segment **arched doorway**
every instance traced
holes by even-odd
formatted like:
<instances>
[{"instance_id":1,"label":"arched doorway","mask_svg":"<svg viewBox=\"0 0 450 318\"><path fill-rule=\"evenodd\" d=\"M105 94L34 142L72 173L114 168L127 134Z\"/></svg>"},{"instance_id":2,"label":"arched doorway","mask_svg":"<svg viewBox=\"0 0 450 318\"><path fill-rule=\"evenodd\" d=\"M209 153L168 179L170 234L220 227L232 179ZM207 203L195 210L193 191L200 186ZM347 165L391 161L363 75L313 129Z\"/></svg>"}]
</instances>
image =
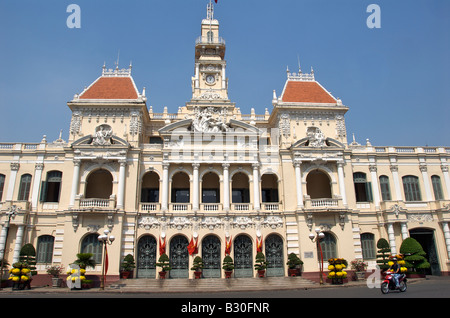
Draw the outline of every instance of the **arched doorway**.
<instances>
[{"instance_id":1,"label":"arched doorway","mask_svg":"<svg viewBox=\"0 0 450 318\"><path fill-rule=\"evenodd\" d=\"M267 277L280 277L284 276L284 271L283 242L282 238L276 234L272 234L266 237L265 244L265 251L267 264L267 268L266 273Z\"/></svg>"},{"instance_id":2,"label":"arched doorway","mask_svg":"<svg viewBox=\"0 0 450 318\"><path fill-rule=\"evenodd\" d=\"M240 235L235 238L234 243L233 250L234 248L234 253L235 277L238 278L249 277L253 277L253 245L251 239L246 235Z\"/></svg>"},{"instance_id":3,"label":"arched doorway","mask_svg":"<svg viewBox=\"0 0 450 318\"><path fill-rule=\"evenodd\" d=\"M148 203L152 203L159 202L159 176L156 172L152 171L150 171L145 174L142 179L141 194L141 202Z\"/></svg>"},{"instance_id":4,"label":"arched doorway","mask_svg":"<svg viewBox=\"0 0 450 318\"><path fill-rule=\"evenodd\" d=\"M436 248L434 233L434 229L422 228L410 229L410 236L419 242L423 249L426 254L425 257L430 264L430 268L424 270L426 275L441 275L440 265L439 264L439 260Z\"/></svg>"},{"instance_id":5,"label":"arched doorway","mask_svg":"<svg viewBox=\"0 0 450 318\"><path fill-rule=\"evenodd\" d=\"M156 260L157 244L156 240L153 236L149 235L144 235L146 236L141 237L138 243L138 247L137 270L137 278L155 278L156 272Z\"/></svg>"},{"instance_id":6,"label":"arched doorway","mask_svg":"<svg viewBox=\"0 0 450 318\"><path fill-rule=\"evenodd\" d=\"M111 174L108 170L102 169L98 169L89 175L86 181L87 185L86 184L85 198L109 199L112 193L113 183L113 178Z\"/></svg>"},{"instance_id":7,"label":"arched doorway","mask_svg":"<svg viewBox=\"0 0 450 318\"><path fill-rule=\"evenodd\" d=\"M318 169L310 171L306 179L307 185L307 193L311 199L331 198L332 196L330 180L329 176L325 173Z\"/></svg>"},{"instance_id":8,"label":"arched doorway","mask_svg":"<svg viewBox=\"0 0 450 318\"><path fill-rule=\"evenodd\" d=\"M249 179L248 177L245 173L239 172L232 176L232 203L248 203L250 202L249 191Z\"/></svg>"},{"instance_id":9,"label":"arched doorway","mask_svg":"<svg viewBox=\"0 0 450 318\"><path fill-rule=\"evenodd\" d=\"M202 256L204 264L203 273L203 277L208 278L221 278L221 244L220 240L217 236L213 235L207 235L202 241Z\"/></svg>"},{"instance_id":10,"label":"arched doorway","mask_svg":"<svg viewBox=\"0 0 450 318\"><path fill-rule=\"evenodd\" d=\"M208 172L203 176L202 181L202 203L219 203L220 201L220 179L218 175L216 173L212 172Z\"/></svg>"},{"instance_id":11,"label":"arched doorway","mask_svg":"<svg viewBox=\"0 0 450 318\"><path fill-rule=\"evenodd\" d=\"M172 268L170 271L170 278L189 278L189 253L187 247L189 243L186 237L178 235L171 239L170 246L170 263Z\"/></svg>"}]
</instances>

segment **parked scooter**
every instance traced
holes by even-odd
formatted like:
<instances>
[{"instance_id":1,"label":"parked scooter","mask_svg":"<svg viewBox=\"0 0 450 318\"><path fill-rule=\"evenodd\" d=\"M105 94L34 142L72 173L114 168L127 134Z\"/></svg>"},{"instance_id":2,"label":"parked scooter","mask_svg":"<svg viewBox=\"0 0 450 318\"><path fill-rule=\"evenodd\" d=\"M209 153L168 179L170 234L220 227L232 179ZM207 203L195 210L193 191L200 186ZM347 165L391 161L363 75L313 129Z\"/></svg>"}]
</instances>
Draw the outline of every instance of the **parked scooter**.
<instances>
[{"instance_id":1,"label":"parked scooter","mask_svg":"<svg viewBox=\"0 0 450 318\"><path fill-rule=\"evenodd\" d=\"M406 275L404 274L400 274L399 279L398 277L399 286L397 289L394 281L394 277L392 276L393 272L389 271L384 272L386 275L384 280L382 284L381 285L381 291L383 294L387 294L391 290L398 290L401 292L405 292L407 288L407 282Z\"/></svg>"}]
</instances>

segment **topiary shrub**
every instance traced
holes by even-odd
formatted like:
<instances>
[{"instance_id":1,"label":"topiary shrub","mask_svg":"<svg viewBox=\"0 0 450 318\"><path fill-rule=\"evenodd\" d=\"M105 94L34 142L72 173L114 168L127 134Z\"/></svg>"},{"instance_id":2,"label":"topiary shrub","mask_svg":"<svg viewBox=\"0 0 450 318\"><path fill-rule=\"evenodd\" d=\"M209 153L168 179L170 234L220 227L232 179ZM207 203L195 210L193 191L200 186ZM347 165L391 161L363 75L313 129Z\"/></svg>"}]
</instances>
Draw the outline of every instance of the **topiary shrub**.
<instances>
[{"instance_id":1,"label":"topiary shrub","mask_svg":"<svg viewBox=\"0 0 450 318\"><path fill-rule=\"evenodd\" d=\"M387 240L383 238L380 238L377 243L377 249L378 247L377 256L377 260L376 262L379 267L382 271L386 270L390 267L388 263L389 261L390 251L391 253L389 244Z\"/></svg>"},{"instance_id":2,"label":"topiary shrub","mask_svg":"<svg viewBox=\"0 0 450 318\"><path fill-rule=\"evenodd\" d=\"M413 271L419 271L429 268L430 264L425 257L426 254L423 249L419 242L413 238L410 237L405 239L402 243L400 249L400 253L404 255L405 266Z\"/></svg>"}]
</instances>

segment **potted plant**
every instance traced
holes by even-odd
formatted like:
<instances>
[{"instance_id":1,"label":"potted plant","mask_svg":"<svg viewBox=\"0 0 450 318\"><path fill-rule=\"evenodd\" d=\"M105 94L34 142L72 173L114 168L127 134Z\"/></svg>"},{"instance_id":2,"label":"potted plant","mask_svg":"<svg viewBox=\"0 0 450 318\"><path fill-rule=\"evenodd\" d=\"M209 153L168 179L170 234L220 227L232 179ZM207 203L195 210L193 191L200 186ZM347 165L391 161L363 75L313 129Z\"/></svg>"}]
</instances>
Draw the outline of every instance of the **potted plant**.
<instances>
[{"instance_id":1,"label":"potted plant","mask_svg":"<svg viewBox=\"0 0 450 318\"><path fill-rule=\"evenodd\" d=\"M93 285L93 281L91 280L86 279L85 275L87 266L88 267L90 267L94 268L96 264L95 260L93 259L92 258L93 254L91 253L80 253L76 255L78 259L72 263L78 265L80 269L78 274L77 270L73 270L70 272L74 275L72 277L70 276L66 279L72 279L72 282L73 281L79 278L81 282L80 281L82 290L83 289L87 289L92 287Z\"/></svg>"},{"instance_id":2,"label":"potted plant","mask_svg":"<svg viewBox=\"0 0 450 318\"><path fill-rule=\"evenodd\" d=\"M201 278L202 272L201 270L203 269L204 265L202 258L200 256L196 256L194 259L192 268L190 269L193 270L194 270L195 279L197 279Z\"/></svg>"},{"instance_id":3,"label":"potted plant","mask_svg":"<svg viewBox=\"0 0 450 318\"><path fill-rule=\"evenodd\" d=\"M383 238L382 238L377 241L377 249L378 247L377 256L377 262L376 260L377 265L380 269L383 272L389 268L388 261L389 261L389 257L391 250L389 244L387 240Z\"/></svg>"},{"instance_id":4,"label":"potted plant","mask_svg":"<svg viewBox=\"0 0 450 318\"><path fill-rule=\"evenodd\" d=\"M225 274L225 278L230 278L234 269L234 263L230 255L226 255L223 260L223 264L222 268L224 269Z\"/></svg>"},{"instance_id":5,"label":"potted plant","mask_svg":"<svg viewBox=\"0 0 450 318\"><path fill-rule=\"evenodd\" d=\"M159 258L157 264L156 262L156 266L161 267L161 272L160 270L159 275L161 279L165 279L166 277L167 272L171 270L170 261L168 256L164 252Z\"/></svg>"},{"instance_id":6,"label":"potted plant","mask_svg":"<svg viewBox=\"0 0 450 318\"><path fill-rule=\"evenodd\" d=\"M10 264L9 264L6 259L1 260L0 269L1 288L4 288L8 286L8 281L7 279L3 279L3 274L6 269L7 271Z\"/></svg>"},{"instance_id":7,"label":"potted plant","mask_svg":"<svg viewBox=\"0 0 450 318\"><path fill-rule=\"evenodd\" d=\"M122 278L127 279L129 278L132 273L134 268L135 268L135 263L133 255L129 254L125 256L121 265L122 269L121 275L122 273Z\"/></svg>"},{"instance_id":8,"label":"potted plant","mask_svg":"<svg viewBox=\"0 0 450 318\"><path fill-rule=\"evenodd\" d=\"M57 265L52 265L54 266L47 267L47 274L51 275L52 277L52 287L61 287L62 279L59 277L63 270L63 269L61 266Z\"/></svg>"},{"instance_id":9,"label":"potted plant","mask_svg":"<svg viewBox=\"0 0 450 318\"><path fill-rule=\"evenodd\" d=\"M355 275L356 280L363 280L365 279L365 275L368 264L365 262L364 261L355 259L356 260L351 261L351 269L355 271Z\"/></svg>"},{"instance_id":10,"label":"potted plant","mask_svg":"<svg viewBox=\"0 0 450 318\"><path fill-rule=\"evenodd\" d=\"M288 262L286 263L288 266L288 275L292 277L299 275L300 277L301 273L301 268L303 264L303 263L299 257L294 253L290 253L288 256Z\"/></svg>"},{"instance_id":11,"label":"potted plant","mask_svg":"<svg viewBox=\"0 0 450 318\"><path fill-rule=\"evenodd\" d=\"M347 278L347 272L343 270L348 267L347 266L347 262L345 259L341 258L330 258L328 261L329 265L328 268L329 272L327 277L331 280L332 284L343 284L345 279Z\"/></svg>"},{"instance_id":12,"label":"potted plant","mask_svg":"<svg viewBox=\"0 0 450 318\"><path fill-rule=\"evenodd\" d=\"M9 271L10 275L9 280L11 280L13 283L12 289L15 290L31 289L30 285L31 283L31 271L27 263L17 262L13 264L13 268Z\"/></svg>"},{"instance_id":13,"label":"potted plant","mask_svg":"<svg viewBox=\"0 0 450 318\"><path fill-rule=\"evenodd\" d=\"M267 268L267 263L265 259L265 256L263 252L258 252L255 259L255 264L254 266L255 268L258 272L258 276L260 277L264 277L266 268Z\"/></svg>"}]
</instances>

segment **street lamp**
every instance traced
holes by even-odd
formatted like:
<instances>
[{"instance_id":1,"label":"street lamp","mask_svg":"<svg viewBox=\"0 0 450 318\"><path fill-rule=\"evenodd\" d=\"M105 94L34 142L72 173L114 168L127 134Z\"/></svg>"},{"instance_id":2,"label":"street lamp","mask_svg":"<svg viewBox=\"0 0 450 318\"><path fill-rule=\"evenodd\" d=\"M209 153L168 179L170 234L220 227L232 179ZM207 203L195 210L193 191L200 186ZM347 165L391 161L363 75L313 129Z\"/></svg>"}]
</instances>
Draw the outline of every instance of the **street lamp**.
<instances>
[{"instance_id":1,"label":"street lamp","mask_svg":"<svg viewBox=\"0 0 450 318\"><path fill-rule=\"evenodd\" d=\"M309 234L309 238L310 238L312 242L316 242L318 252L320 252L321 262L320 267L320 269L319 276L320 274L319 281L322 286L323 282L323 256L322 249L320 244L320 240L325 237L325 233L321 232L320 228L316 228L315 230L316 234L312 233Z\"/></svg>"},{"instance_id":2,"label":"street lamp","mask_svg":"<svg viewBox=\"0 0 450 318\"><path fill-rule=\"evenodd\" d=\"M114 235L109 235L110 231L106 228L103 235L99 235L98 237L99 243L100 241L103 245L103 253L102 272L102 278L100 286L100 289L104 290L105 280L105 274L106 276L105 269L105 265L107 254L107 244L111 245L115 239Z\"/></svg>"},{"instance_id":3,"label":"street lamp","mask_svg":"<svg viewBox=\"0 0 450 318\"><path fill-rule=\"evenodd\" d=\"M4 261L6 246L6 245L9 229L11 219L15 219L14 218L19 210L16 205L12 205L8 211L6 213L7 218L8 216L8 220L6 221L4 226L2 230L1 239L0 245L3 246L0 256L0 263L1 261L0 268L0 281L3 277L3 273ZM0 285L0 290L2 289Z\"/></svg>"}]
</instances>

